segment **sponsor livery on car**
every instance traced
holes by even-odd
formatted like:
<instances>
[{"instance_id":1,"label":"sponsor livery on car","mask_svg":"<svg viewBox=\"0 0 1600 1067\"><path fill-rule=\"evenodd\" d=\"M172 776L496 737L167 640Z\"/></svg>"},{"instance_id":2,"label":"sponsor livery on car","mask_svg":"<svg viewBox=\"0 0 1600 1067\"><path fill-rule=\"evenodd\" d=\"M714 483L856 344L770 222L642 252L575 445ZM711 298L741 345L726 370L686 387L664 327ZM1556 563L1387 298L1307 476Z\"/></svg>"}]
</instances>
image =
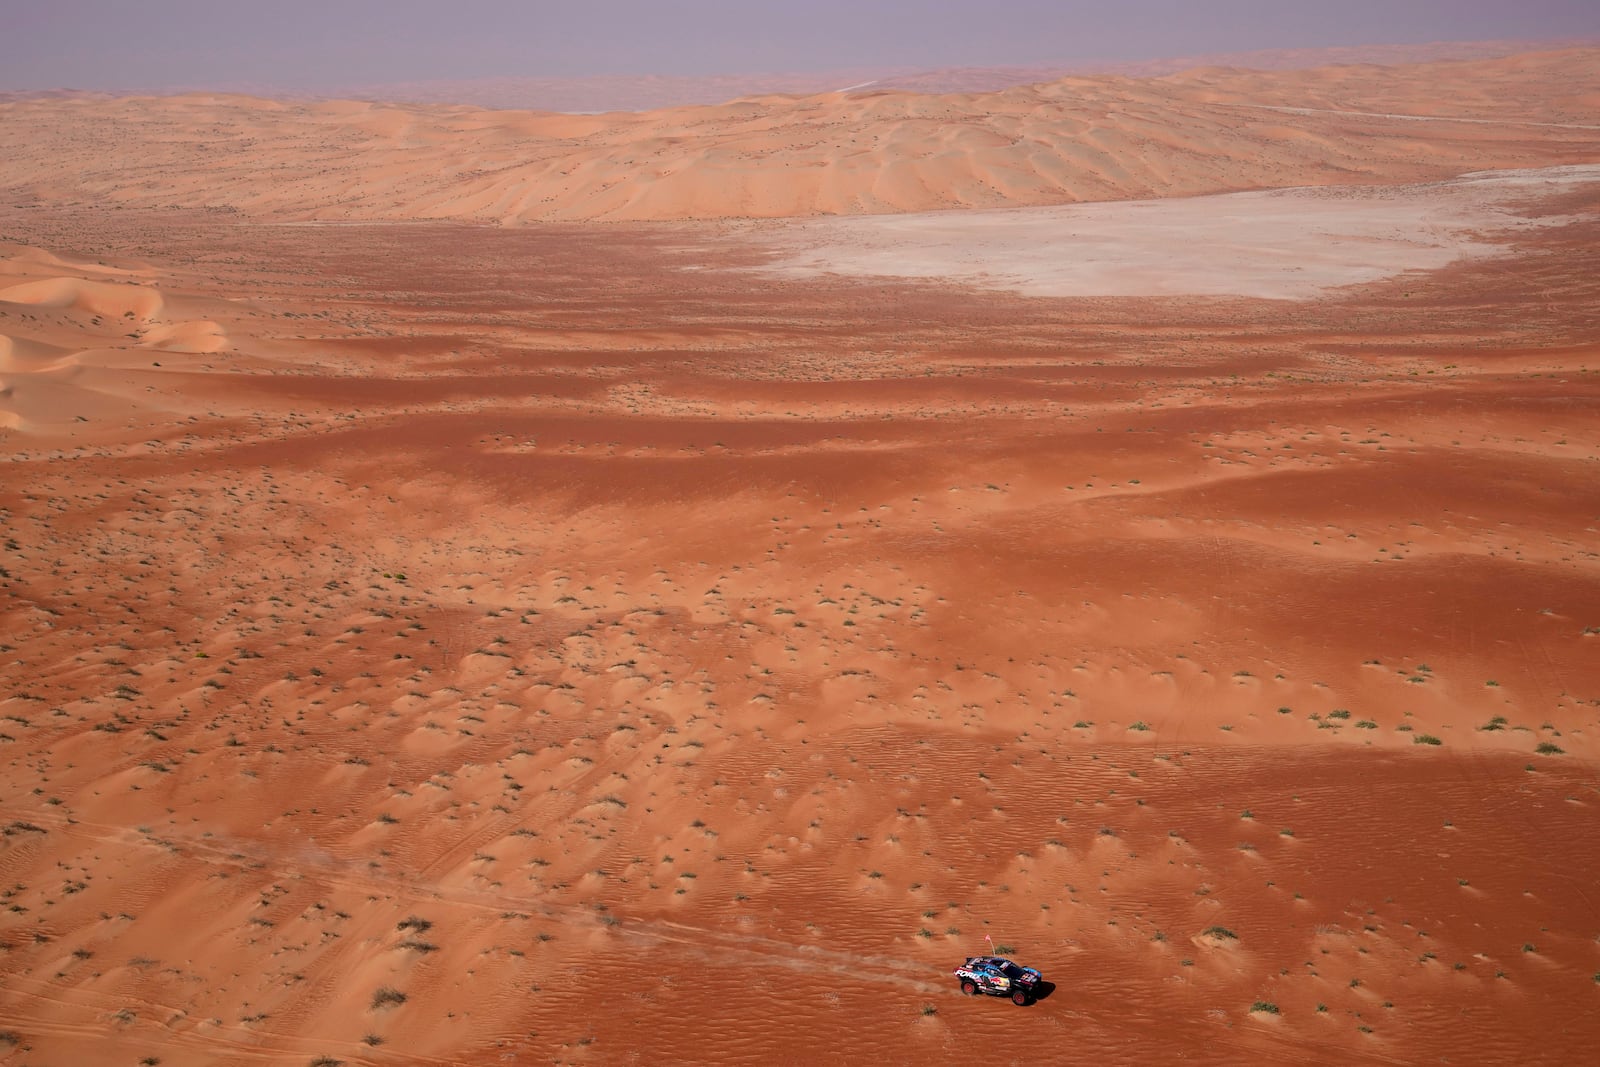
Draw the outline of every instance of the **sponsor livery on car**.
<instances>
[{"instance_id":1,"label":"sponsor livery on car","mask_svg":"<svg viewBox=\"0 0 1600 1067\"><path fill-rule=\"evenodd\" d=\"M1008 997L1019 1006L1028 1004L1034 999L1041 975L1037 969L1022 967L1008 959L996 956L978 956L967 958L964 964L952 973L960 979L963 993L970 995L983 994Z\"/></svg>"}]
</instances>

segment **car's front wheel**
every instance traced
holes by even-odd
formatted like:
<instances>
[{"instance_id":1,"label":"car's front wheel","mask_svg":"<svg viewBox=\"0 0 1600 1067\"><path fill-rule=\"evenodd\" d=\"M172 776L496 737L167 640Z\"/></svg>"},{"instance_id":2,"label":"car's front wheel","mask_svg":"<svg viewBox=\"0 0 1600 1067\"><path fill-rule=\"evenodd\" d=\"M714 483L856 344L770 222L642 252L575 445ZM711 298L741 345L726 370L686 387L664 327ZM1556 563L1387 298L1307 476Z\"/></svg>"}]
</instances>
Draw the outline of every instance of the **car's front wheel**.
<instances>
[{"instance_id":1,"label":"car's front wheel","mask_svg":"<svg viewBox=\"0 0 1600 1067\"><path fill-rule=\"evenodd\" d=\"M1026 1006L1029 1002L1028 994L1022 990L1017 990L1012 993L1011 998L1014 1004L1021 1006Z\"/></svg>"},{"instance_id":2,"label":"car's front wheel","mask_svg":"<svg viewBox=\"0 0 1600 1067\"><path fill-rule=\"evenodd\" d=\"M964 994L969 996L977 994L978 990L976 983L969 979L961 981L961 989Z\"/></svg>"}]
</instances>

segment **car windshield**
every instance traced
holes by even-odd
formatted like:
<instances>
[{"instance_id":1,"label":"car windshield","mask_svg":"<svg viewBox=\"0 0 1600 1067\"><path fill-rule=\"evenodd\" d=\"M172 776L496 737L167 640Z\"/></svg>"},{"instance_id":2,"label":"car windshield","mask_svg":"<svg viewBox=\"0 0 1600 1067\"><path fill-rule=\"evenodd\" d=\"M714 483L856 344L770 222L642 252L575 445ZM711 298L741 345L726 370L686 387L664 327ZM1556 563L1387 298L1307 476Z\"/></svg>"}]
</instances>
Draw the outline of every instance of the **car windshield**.
<instances>
[{"instance_id":1,"label":"car windshield","mask_svg":"<svg viewBox=\"0 0 1600 1067\"><path fill-rule=\"evenodd\" d=\"M1004 975L1009 978L1016 979L1021 977L1023 973L1022 969L1017 965L1009 961L1000 964L999 968Z\"/></svg>"}]
</instances>

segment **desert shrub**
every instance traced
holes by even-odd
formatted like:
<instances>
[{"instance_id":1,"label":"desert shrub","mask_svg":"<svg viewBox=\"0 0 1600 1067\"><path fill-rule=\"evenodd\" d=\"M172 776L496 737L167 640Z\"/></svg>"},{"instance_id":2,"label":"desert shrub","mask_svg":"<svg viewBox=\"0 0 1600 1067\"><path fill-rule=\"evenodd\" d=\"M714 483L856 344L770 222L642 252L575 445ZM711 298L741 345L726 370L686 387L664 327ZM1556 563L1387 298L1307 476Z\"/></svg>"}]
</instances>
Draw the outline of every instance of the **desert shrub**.
<instances>
[{"instance_id":1,"label":"desert shrub","mask_svg":"<svg viewBox=\"0 0 1600 1067\"><path fill-rule=\"evenodd\" d=\"M375 1010L393 1005L399 1005L405 1003L407 999L406 994L391 987L382 987L374 992L371 1003L371 1008Z\"/></svg>"}]
</instances>

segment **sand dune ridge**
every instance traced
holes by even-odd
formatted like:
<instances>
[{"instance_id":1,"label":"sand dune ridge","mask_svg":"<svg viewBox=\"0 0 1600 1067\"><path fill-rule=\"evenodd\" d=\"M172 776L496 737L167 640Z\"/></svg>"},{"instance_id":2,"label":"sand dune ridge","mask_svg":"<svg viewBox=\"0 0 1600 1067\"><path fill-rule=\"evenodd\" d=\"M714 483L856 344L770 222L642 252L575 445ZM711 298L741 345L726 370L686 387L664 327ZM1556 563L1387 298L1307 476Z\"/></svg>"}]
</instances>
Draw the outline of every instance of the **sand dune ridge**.
<instances>
[{"instance_id":1,"label":"sand dune ridge","mask_svg":"<svg viewBox=\"0 0 1600 1067\"><path fill-rule=\"evenodd\" d=\"M272 101L219 93L157 98L54 98L0 103L0 191L18 204L76 203L167 208L197 206L271 219L336 220L454 219L504 222L806 216L1058 204L1315 184L1355 184L1438 179L1468 170L1600 161L1600 133L1590 125L1600 90L1600 49L1398 67L1339 67L1283 72L1205 70L1161 78L1079 77L985 93L927 95L898 91L755 97L718 105L599 115L496 111L461 106Z\"/></svg>"}]
</instances>

